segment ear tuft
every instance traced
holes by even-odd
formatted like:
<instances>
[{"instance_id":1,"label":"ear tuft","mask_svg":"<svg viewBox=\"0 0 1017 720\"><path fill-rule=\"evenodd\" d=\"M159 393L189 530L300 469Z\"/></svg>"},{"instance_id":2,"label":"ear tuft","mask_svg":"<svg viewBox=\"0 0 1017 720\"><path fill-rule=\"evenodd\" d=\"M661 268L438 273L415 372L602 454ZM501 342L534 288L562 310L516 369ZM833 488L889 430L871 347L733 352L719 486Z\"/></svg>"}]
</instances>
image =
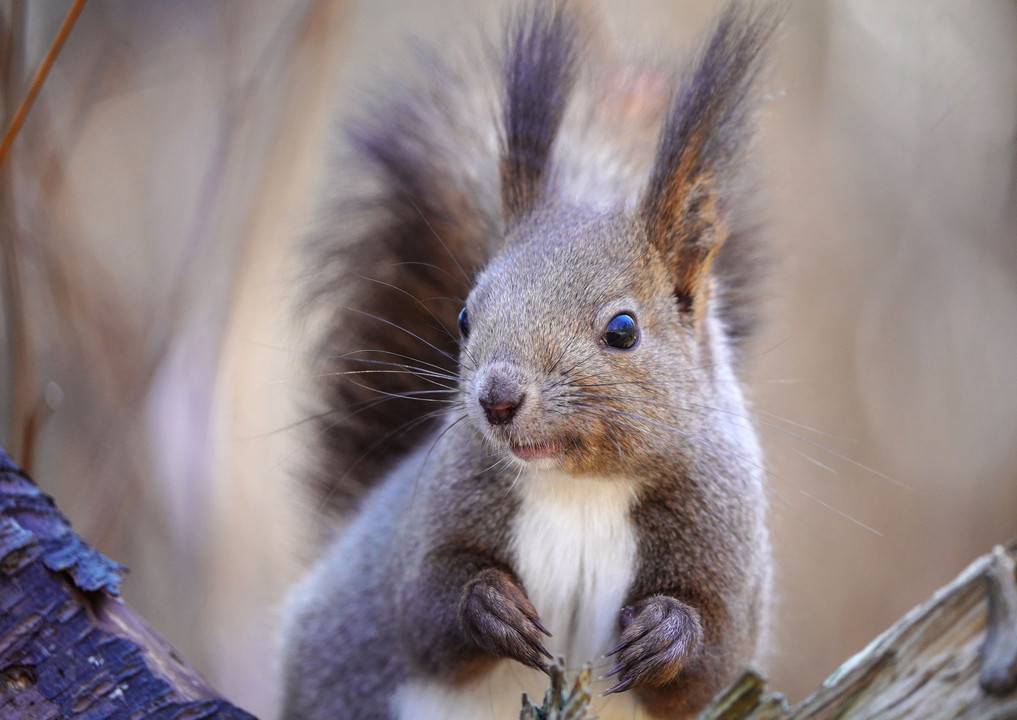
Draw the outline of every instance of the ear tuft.
<instances>
[{"instance_id":1,"label":"ear tuft","mask_svg":"<svg viewBox=\"0 0 1017 720\"><path fill-rule=\"evenodd\" d=\"M547 177L552 145L561 123L575 79L580 45L580 24L573 8L561 0L534 5L509 23L505 72L504 123L500 168L502 201L506 223L512 223L530 211L542 196Z\"/></svg>"},{"instance_id":2,"label":"ear tuft","mask_svg":"<svg viewBox=\"0 0 1017 720\"><path fill-rule=\"evenodd\" d=\"M750 3L734 2L726 7L675 95L661 131L655 164L641 210L651 240L674 271L677 297L687 306L704 289L712 261L727 235L724 220L724 190L731 184L742 150L752 135L751 121L755 107L754 86L762 68L765 49L778 24L778 16L772 4L760 10Z\"/></svg>"}]
</instances>

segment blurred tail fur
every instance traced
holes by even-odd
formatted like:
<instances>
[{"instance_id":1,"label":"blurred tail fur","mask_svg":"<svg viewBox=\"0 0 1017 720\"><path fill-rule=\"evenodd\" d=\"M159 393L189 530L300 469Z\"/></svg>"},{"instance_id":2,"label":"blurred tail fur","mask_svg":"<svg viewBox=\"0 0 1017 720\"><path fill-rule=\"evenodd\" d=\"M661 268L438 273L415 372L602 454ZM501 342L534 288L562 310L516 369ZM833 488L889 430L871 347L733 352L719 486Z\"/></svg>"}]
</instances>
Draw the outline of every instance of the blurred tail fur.
<instances>
[{"instance_id":1,"label":"blurred tail fur","mask_svg":"<svg viewBox=\"0 0 1017 720\"><path fill-rule=\"evenodd\" d=\"M321 448L313 476L319 500L330 509L346 510L355 506L373 480L428 433L436 420L429 413L445 405L426 400L449 398L443 391L455 388L457 351L456 318L476 270L483 264L500 232L494 98L482 99L457 70L424 50L417 50L422 82L403 81L375 100L371 109L346 127L351 152L338 159L332 176L344 185L326 188L326 204L321 210L313 237L310 306L322 314L323 331L315 356L317 431Z\"/></svg>"}]
</instances>

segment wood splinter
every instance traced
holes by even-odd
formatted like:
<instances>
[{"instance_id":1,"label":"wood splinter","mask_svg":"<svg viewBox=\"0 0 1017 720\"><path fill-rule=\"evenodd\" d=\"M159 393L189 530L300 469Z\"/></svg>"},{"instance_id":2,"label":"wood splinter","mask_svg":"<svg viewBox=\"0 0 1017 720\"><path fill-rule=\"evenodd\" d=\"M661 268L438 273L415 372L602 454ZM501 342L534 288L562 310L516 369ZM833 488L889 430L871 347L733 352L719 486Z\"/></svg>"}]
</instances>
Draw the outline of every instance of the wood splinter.
<instances>
[{"instance_id":1,"label":"wood splinter","mask_svg":"<svg viewBox=\"0 0 1017 720\"><path fill-rule=\"evenodd\" d=\"M550 686L545 693L543 705L539 707L533 705L525 692L522 696L522 708L519 720L593 720L593 716L587 714L591 699L592 668L589 664L585 665L577 677L574 685L570 688L565 673L566 664L564 657L558 657L549 668Z\"/></svg>"},{"instance_id":2,"label":"wood splinter","mask_svg":"<svg viewBox=\"0 0 1017 720\"><path fill-rule=\"evenodd\" d=\"M993 557L985 575L988 600L988 614L986 640L982 650L982 664L980 676L980 686L988 693L995 695L1005 695L1017 688L1017 583L1014 559L998 544L993 551Z\"/></svg>"}]
</instances>

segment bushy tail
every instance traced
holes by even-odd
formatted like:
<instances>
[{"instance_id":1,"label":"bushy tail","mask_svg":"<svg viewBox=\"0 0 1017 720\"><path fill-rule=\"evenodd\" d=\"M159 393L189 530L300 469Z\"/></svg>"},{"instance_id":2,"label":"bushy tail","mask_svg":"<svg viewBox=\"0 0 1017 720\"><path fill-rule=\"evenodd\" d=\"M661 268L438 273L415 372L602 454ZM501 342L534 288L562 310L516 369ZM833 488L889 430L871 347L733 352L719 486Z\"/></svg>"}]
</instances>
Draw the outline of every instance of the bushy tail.
<instances>
[{"instance_id":1,"label":"bushy tail","mask_svg":"<svg viewBox=\"0 0 1017 720\"><path fill-rule=\"evenodd\" d=\"M343 186L326 188L331 198L320 214L314 237L311 306L323 330L316 354L317 430L321 447L314 476L320 501L330 509L348 510L384 470L416 443L433 425L431 413L452 396L457 370L456 318L471 284L470 278L483 263L499 233L495 117L469 117L481 105L459 75L430 57L422 58L429 81L417 89L402 87L376 102L373 111L347 128L352 149L339 160L333 174Z\"/></svg>"}]
</instances>

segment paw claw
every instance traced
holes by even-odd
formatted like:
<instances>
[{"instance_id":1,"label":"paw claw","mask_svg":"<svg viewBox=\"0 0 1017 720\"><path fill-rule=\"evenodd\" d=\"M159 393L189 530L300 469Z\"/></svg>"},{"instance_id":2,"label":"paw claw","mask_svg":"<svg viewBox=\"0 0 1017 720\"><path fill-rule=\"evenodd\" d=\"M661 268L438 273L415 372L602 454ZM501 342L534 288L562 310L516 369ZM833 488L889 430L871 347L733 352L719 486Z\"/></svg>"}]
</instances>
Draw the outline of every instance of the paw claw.
<instances>
[{"instance_id":1,"label":"paw claw","mask_svg":"<svg viewBox=\"0 0 1017 720\"><path fill-rule=\"evenodd\" d=\"M625 678L610 688L601 693L601 697L627 690L633 683L633 678Z\"/></svg>"},{"instance_id":2,"label":"paw claw","mask_svg":"<svg viewBox=\"0 0 1017 720\"><path fill-rule=\"evenodd\" d=\"M615 675L621 672L625 667L625 663L619 663L614 666L611 670L606 673L604 677L607 678Z\"/></svg>"},{"instance_id":3,"label":"paw claw","mask_svg":"<svg viewBox=\"0 0 1017 720\"><path fill-rule=\"evenodd\" d=\"M509 658L548 673L548 666L541 657L553 660L554 656L540 643L541 633L549 634L540 621L532 604L511 574L501 569L489 568L481 571L464 587L458 609L459 617L464 633L475 642L478 648L495 656Z\"/></svg>"},{"instance_id":4,"label":"paw claw","mask_svg":"<svg viewBox=\"0 0 1017 720\"><path fill-rule=\"evenodd\" d=\"M624 640L617 645L602 656L606 659L618 653L629 645L633 642L629 640Z\"/></svg>"},{"instance_id":5,"label":"paw claw","mask_svg":"<svg viewBox=\"0 0 1017 720\"><path fill-rule=\"evenodd\" d=\"M530 617L531 622L536 626L536 628L549 637L553 637L552 633L546 629L544 625L540 622L538 618L534 617ZM551 657L549 653L547 657Z\"/></svg>"},{"instance_id":6,"label":"paw claw","mask_svg":"<svg viewBox=\"0 0 1017 720\"><path fill-rule=\"evenodd\" d=\"M655 595L624 609L619 621L621 630L617 646L607 653L608 657L615 656L615 665L604 677L620 676L620 681L602 694L606 695L623 691L635 685L660 686L674 679L702 641L701 618L695 609L670 596Z\"/></svg>"}]
</instances>

